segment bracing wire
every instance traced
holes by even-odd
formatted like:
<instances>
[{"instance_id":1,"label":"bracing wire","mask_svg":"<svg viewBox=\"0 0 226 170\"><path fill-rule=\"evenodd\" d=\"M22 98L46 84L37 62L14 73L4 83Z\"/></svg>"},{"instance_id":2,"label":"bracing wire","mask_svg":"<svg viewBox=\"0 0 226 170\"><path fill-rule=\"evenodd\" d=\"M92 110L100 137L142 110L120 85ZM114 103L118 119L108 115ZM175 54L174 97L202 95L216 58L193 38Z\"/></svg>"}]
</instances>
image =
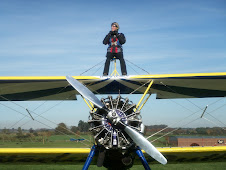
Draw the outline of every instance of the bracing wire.
<instances>
[{"instance_id":1,"label":"bracing wire","mask_svg":"<svg viewBox=\"0 0 226 170\"><path fill-rule=\"evenodd\" d=\"M80 76L89 71L103 62L105 60L102 60L102 61L98 63L86 70L80 74Z\"/></svg>"},{"instance_id":2,"label":"bracing wire","mask_svg":"<svg viewBox=\"0 0 226 170\"><path fill-rule=\"evenodd\" d=\"M55 106L50 108L51 109L48 109L42 113L39 115L41 115L47 112L53 108L61 103L66 100L67 99L60 101L57 105L53 105ZM11 126L9 127L12 128L13 127L20 122L25 118L25 116L16 122ZM33 110L34 111L41 107L42 106L48 101L46 100ZM63 91L63 90L69 86L70 85L68 85L64 87L55 94L58 94ZM28 123L29 121L28 122L22 125L22 126ZM38 116L34 118L40 117ZM72 95L69 97L70 98Z\"/></svg>"},{"instance_id":3,"label":"bracing wire","mask_svg":"<svg viewBox=\"0 0 226 170\"><path fill-rule=\"evenodd\" d=\"M127 59L125 59L125 60L135 66L148 74L151 74L149 72L144 69L133 63Z\"/></svg>"},{"instance_id":4,"label":"bracing wire","mask_svg":"<svg viewBox=\"0 0 226 170\"><path fill-rule=\"evenodd\" d=\"M148 80L147 82L141 85L126 96L128 97L132 94L136 92L138 90L143 87L147 84L151 82L151 80Z\"/></svg>"},{"instance_id":5,"label":"bracing wire","mask_svg":"<svg viewBox=\"0 0 226 170\"><path fill-rule=\"evenodd\" d=\"M184 99L186 100L201 110L203 109L197 105L193 102L186 98ZM225 124L215 117L213 116L208 112L205 113L207 113L211 116L216 120L224 125L225 125ZM159 82L169 89L174 92L177 93L176 91L166 85L162 82ZM213 111L218 110L220 108L222 107L220 107L216 109L211 112L215 112ZM212 103L215 103L221 100L217 100L218 101ZM223 104L222 108L223 106L224 106Z\"/></svg>"},{"instance_id":6,"label":"bracing wire","mask_svg":"<svg viewBox=\"0 0 226 170\"><path fill-rule=\"evenodd\" d=\"M24 117L29 117L29 116L19 111L8 106L1 103L0 104L1 105L2 105L8 108L9 109L10 109L20 114L26 116ZM39 123L52 129L54 128L40 121L36 120L33 120ZM62 128L66 130L67 130L75 135L79 136L80 138L81 136L71 131L70 130L63 127ZM67 137L73 138L71 136L61 131L57 130L59 132L64 135L69 136ZM88 145L81 141L82 143L88 146ZM90 142L90 141L84 138L86 140Z\"/></svg>"},{"instance_id":7,"label":"bracing wire","mask_svg":"<svg viewBox=\"0 0 226 170\"><path fill-rule=\"evenodd\" d=\"M218 127L224 129L222 130L226 130L226 129L220 126L214 122L204 117L202 118L210 122Z\"/></svg>"},{"instance_id":8,"label":"bracing wire","mask_svg":"<svg viewBox=\"0 0 226 170\"><path fill-rule=\"evenodd\" d=\"M196 111L185 118L168 126L151 135L146 138L147 139L154 136L163 131L176 124L186 119L195 114L199 112L200 111ZM208 119L203 117L206 120L216 125L224 130L225 130L225 129L221 127L214 122ZM184 106L172 100L169 101L173 101L175 103L188 110L191 111L191 110ZM213 102L208 105L209 106L214 104L218 102L224 98L220 98L222 99L218 99L218 100ZM221 108L225 105L226 105L225 103L223 106L221 106L214 110L210 112L210 113L219 109L220 108ZM171 133L177 130L178 129L174 129L174 130L166 134L166 135ZM219 120L215 118L215 117L208 113L208 115L209 115L219 121ZM193 105L197 106L199 109L204 110L201 108L195 104ZM170 91L171 90L176 93L176 91L175 91L169 87ZM166 85L161 82L164 86L168 87L167 85ZM193 104L194 103L192 102L187 99L189 102ZM221 123L225 125L224 123L220 121ZM158 140L158 138L155 140L154 141Z\"/></svg>"},{"instance_id":9,"label":"bracing wire","mask_svg":"<svg viewBox=\"0 0 226 170\"><path fill-rule=\"evenodd\" d=\"M34 118L41 117L46 120L52 123L57 125L56 123L51 121L47 119L42 116L41 115L47 112L58 105L64 101L66 101L64 100L62 101L61 101L55 105L51 107L42 113L40 114L36 114L37 113L33 112L45 104L48 101L45 101L42 103L31 112L33 113L36 115L38 115ZM102 61L98 63L92 67L86 70L79 75L82 75L92 69L97 66L105 60L102 60ZM11 102L24 109L25 109L24 107L14 102L9 100L6 98L2 96L0 96L4 99ZM15 126L15 125L21 121L26 117L28 116L24 114L24 117L12 125L11 127ZM68 85L67 85L58 92L56 94L60 93L60 92L66 88L67 88ZM29 122L30 122L30 120L28 121L21 126L23 126ZM96 72L103 66L101 64L101 66ZM65 130L67 130L73 133L73 132L68 129ZM81 138L81 136L75 133L75 135L80 136ZM11 108L12 110L16 111L16 110ZM34 120L38 122L40 121ZM90 140L85 139L88 141ZM8 106L4 105L6 107ZM46 126L48 126L47 124ZM11 107L8 107L9 108Z\"/></svg>"},{"instance_id":10,"label":"bracing wire","mask_svg":"<svg viewBox=\"0 0 226 170\"><path fill-rule=\"evenodd\" d=\"M221 123L226 127L226 124L219 120L215 117L211 115L211 114L207 112L208 116L209 115L216 120Z\"/></svg>"},{"instance_id":11,"label":"bracing wire","mask_svg":"<svg viewBox=\"0 0 226 170\"><path fill-rule=\"evenodd\" d=\"M57 106L58 106L66 100L63 100L59 102L48 109L41 113L36 116L35 118L38 118L39 117L50 110L56 107ZM20 127L24 126L25 125L31 121L32 120L28 120L28 121L21 125ZM12 127L10 127L11 129L14 125L15 127L16 122ZM71 94L70 98L72 96ZM33 111L34 111L34 110L33 109ZM18 123L19 123L19 122L18 121Z\"/></svg>"},{"instance_id":12,"label":"bracing wire","mask_svg":"<svg viewBox=\"0 0 226 170\"><path fill-rule=\"evenodd\" d=\"M174 129L173 130L157 138L150 142L156 142L154 141L158 140L163 137L181 128L182 127L178 128ZM183 126L181 127L187 126L189 124L194 122L199 119L200 119L202 118L197 118L189 122Z\"/></svg>"},{"instance_id":13,"label":"bracing wire","mask_svg":"<svg viewBox=\"0 0 226 170\"><path fill-rule=\"evenodd\" d=\"M197 111L184 118L166 127L162 129L157 132L156 132L153 134L147 137L146 139L150 139L149 138L154 136L163 131L173 126L174 125L175 125L183 121L184 120L188 119L190 117L199 112L200 111ZM208 119L203 117L204 119L212 123L213 124L214 124L221 128L225 130L225 129L221 127L214 122L210 120L208 120ZM174 101L175 103L180 105L182 107L190 111L191 111L191 110L178 103ZM209 104L208 106L209 106L216 103L216 101L214 102ZM174 129L171 133L175 131Z\"/></svg>"},{"instance_id":14,"label":"bracing wire","mask_svg":"<svg viewBox=\"0 0 226 170\"><path fill-rule=\"evenodd\" d=\"M37 117L38 116L49 122L53 124L58 125L58 124L42 116L37 114L36 112L32 111L30 112L34 113ZM8 99L3 96L0 95L0 97L1 97L6 100L16 105L25 110L26 110L26 108L20 105L15 102L12 101ZM80 137L81 137L81 136L77 134L66 128L62 127L64 129L74 134L75 135L76 135ZM1 103L0 104L5 106L9 108L11 108ZM90 142L89 140L84 138L86 140ZM13 109L11 109L15 111L17 110ZM30 118L27 114L26 117L29 117ZM21 114L24 115L25 117L25 114Z\"/></svg>"},{"instance_id":15,"label":"bracing wire","mask_svg":"<svg viewBox=\"0 0 226 170\"><path fill-rule=\"evenodd\" d=\"M151 135L146 138L146 139L150 139L149 138L154 136L163 131L173 126L174 125L175 125L187 119L195 114L199 112L200 111L197 111L184 118L176 122L175 122L172 124L166 127Z\"/></svg>"},{"instance_id":16,"label":"bracing wire","mask_svg":"<svg viewBox=\"0 0 226 170\"><path fill-rule=\"evenodd\" d=\"M128 64L127 65L138 75L140 75L133 67Z\"/></svg>"},{"instance_id":17,"label":"bracing wire","mask_svg":"<svg viewBox=\"0 0 226 170\"><path fill-rule=\"evenodd\" d=\"M97 71L98 72L104 65L103 63L92 75L93 77L94 73L95 75Z\"/></svg>"}]
</instances>

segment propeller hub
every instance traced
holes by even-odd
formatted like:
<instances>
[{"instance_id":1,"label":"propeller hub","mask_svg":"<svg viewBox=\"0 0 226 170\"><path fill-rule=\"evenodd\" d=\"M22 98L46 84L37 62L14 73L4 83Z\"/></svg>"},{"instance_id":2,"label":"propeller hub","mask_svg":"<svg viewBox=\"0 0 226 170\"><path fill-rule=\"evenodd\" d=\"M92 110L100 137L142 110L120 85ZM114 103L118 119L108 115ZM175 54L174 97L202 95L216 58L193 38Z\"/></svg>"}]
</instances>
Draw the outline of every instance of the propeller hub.
<instances>
[{"instance_id":1,"label":"propeller hub","mask_svg":"<svg viewBox=\"0 0 226 170\"><path fill-rule=\"evenodd\" d=\"M119 121L121 121L126 124L127 124L126 118L125 118L126 116L124 112L118 109L113 109L109 111L107 115L108 120L114 125L117 125Z\"/></svg>"}]
</instances>

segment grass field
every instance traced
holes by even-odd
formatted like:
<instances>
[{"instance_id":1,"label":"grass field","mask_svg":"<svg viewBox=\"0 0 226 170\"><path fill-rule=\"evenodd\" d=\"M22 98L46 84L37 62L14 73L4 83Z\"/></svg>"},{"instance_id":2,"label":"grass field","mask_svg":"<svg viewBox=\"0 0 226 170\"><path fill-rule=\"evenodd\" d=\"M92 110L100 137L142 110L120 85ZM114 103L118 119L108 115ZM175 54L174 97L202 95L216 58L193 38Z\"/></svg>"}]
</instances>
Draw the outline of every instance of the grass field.
<instances>
[{"instance_id":1,"label":"grass field","mask_svg":"<svg viewBox=\"0 0 226 170\"><path fill-rule=\"evenodd\" d=\"M91 147L93 144L92 137L89 135L82 135L78 138L84 138L90 140L91 142L87 141L81 142L71 142L69 137L64 135L53 135L48 138L44 143L40 141L34 141L36 140L28 141L22 141L18 142L8 141L0 141L0 148L84 148ZM226 168L226 162L212 162L210 163L202 163L180 164L168 164L164 166L159 164L156 164L150 165L152 169L160 170L164 170L168 169L173 170L213 170L211 169L218 170L225 170ZM61 170L82 169L82 165L60 165L48 164L30 165L20 164L22 165L5 164L1 164L0 162L0 170L24 170L22 169L31 170ZM165 138L161 138L161 139L154 143L153 144L158 147L164 147L166 142ZM131 170L140 170L144 169L142 165L135 165ZM91 165L89 169L92 170L103 170L106 168L99 168L94 165ZM159 136L155 136L155 137L150 139L150 141L153 140ZM79 137L75 137L73 138L77 138Z\"/></svg>"},{"instance_id":2,"label":"grass field","mask_svg":"<svg viewBox=\"0 0 226 170\"><path fill-rule=\"evenodd\" d=\"M35 139L28 141L19 141L15 142L11 140L4 141L0 141L0 148L36 148L40 147L45 148L84 148L91 147L93 144L93 140L91 135L82 135L78 138L83 138L89 140L89 141L76 142L72 142L70 141L70 137L63 135L53 135L48 138L48 140L45 140L45 142L38 140L40 141L33 140ZM164 147L166 142L164 137L159 140L153 143L155 147ZM155 139L159 136L156 136L149 139L150 141ZM72 137L76 139L79 137L73 136Z\"/></svg>"},{"instance_id":3,"label":"grass field","mask_svg":"<svg viewBox=\"0 0 226 170\"><path fill-rule=\"evenodd\" d=\"M45 143L39 141L39 142L34 140L32 141L21 141L17 142L11 141L6 141L4 142L0 141L0 148L41 148L39 147L44 148L87 148L91 147L93 144L92 140L90 135L81 135L80 139L81 138L82 138L90 140L92 142L87 141L77 142L71 142L69 137L64 135L54 135L49 137L48 141L43 142ZM73 137L76 139L77 139L77 137Z\"/></svg>"},{"instance_id":4,"label":"grass field","mask_svg":"<svg viewBox=\"0 0 226 170\"><path fill-rule=\"evenodd\" d=\"M150 166L152 170L225 170L226 166L226 162L218 162L216 163L203 163L183 164L168 164L164 166L162 165L157 164L151 165ZM23 169L30 170L73 170L78 170L82 169L82 165L10 165L0 164L0 169L3 170L25 170ZM142 165L135 165L129 170L142 170L144 169ZM99 168L94 165L93 165L88 169L93 170L106 170L106 168Z\"/></svg>"}]
</instances>

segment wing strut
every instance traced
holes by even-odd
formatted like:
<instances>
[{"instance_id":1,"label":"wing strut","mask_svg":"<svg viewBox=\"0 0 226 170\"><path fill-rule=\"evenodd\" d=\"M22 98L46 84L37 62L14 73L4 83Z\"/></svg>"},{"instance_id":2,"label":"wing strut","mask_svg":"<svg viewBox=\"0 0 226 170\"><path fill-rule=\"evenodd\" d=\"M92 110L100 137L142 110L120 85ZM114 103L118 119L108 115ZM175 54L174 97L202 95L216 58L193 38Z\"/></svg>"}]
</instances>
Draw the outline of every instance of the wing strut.
<instances>
[{"instance_id":1,"label":"wing strut","mask_svg":"<svg viewBox=\"0 0 226 170\"><path fill-rule=\"evenodd\" d=\"M208 106L207 104L200 118L202 118L204 114L205 113Z\"/></svg>"},{"instance_id":2,"label":"wing strut","mask_svg":"<svg viewBox=\"0 0 226 170\"><path fill-rule=\"evenodd\" d=\"M90 109L92 112L93 110L93 106L90 101L89 100L90 104L88 103L86 99L82 96L81 96L87 105ZM91 104L91 106L89 105Z\"/></svg>"},{"instance_id":3,"label":"wing strut","mask_svg":"<svg viewBox=\"0 0 226 170\"><path fill-rule=\"evenodd\" d=\"M33 121L34 119L33 117L27 108L26 109L26 110L29 114L32 119Z\"/></svg>"},{"instance_id":4,"label":"wing strut","mask_svg":"<svg viewBox=\"0 0 226 170\"><path fill-rule=\"evenodd\" d=\"M136 111L138 109L138 107L140 111L149 98L151 94L149 94L149 95L141 106L140 109L139 107L140 105L146 95L149 91L153 83L153 81L152 79L148 86L141 98L136 107L134 111Z\"/></svg>"}]
</instances>

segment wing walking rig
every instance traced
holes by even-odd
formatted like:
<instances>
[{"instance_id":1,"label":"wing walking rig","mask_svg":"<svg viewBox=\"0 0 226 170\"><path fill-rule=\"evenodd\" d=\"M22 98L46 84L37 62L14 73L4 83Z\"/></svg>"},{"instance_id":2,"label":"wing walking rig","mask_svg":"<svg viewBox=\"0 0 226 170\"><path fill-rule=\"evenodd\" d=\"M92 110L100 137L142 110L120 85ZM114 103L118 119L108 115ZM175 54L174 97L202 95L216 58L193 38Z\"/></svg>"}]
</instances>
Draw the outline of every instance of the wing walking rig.
<instances>
[{"instance_id":1,"label":"wing walking rig","mask_svg":"<svg viewBox=\"0 0 226 170\"><path fill-rule=\"evenodd\" d=\"M157 99L193 98L218 97L226 97L226 71L219 73L202 73L180 74L143 75L125 76L112 76L108 77L94 76L87 76L37 77L0 77L0 101L27 101L50 100L77 100L76 95L81 95L84 100L90 109L90 114L91 118L88 122L90 125L90 130L94 136L95 143L91 149L89 155L83 168L84 170L88 168L94 155L98 155L97 162L98 167L103 165L108 168L130 168L134 162L134 154L138 155L146 170L150 168L141 150L142 149L154 159L162 164L166 164L167 160L161 153L161 151L157 149L143 136L144 128L140 114L142 108L152 94L156 94ZM100 94L143 94L138 104L134 104L127 98L123 98L119 95L114 100L112 96L99 100L96 96Z\"/></svg>"}]
</instances>

